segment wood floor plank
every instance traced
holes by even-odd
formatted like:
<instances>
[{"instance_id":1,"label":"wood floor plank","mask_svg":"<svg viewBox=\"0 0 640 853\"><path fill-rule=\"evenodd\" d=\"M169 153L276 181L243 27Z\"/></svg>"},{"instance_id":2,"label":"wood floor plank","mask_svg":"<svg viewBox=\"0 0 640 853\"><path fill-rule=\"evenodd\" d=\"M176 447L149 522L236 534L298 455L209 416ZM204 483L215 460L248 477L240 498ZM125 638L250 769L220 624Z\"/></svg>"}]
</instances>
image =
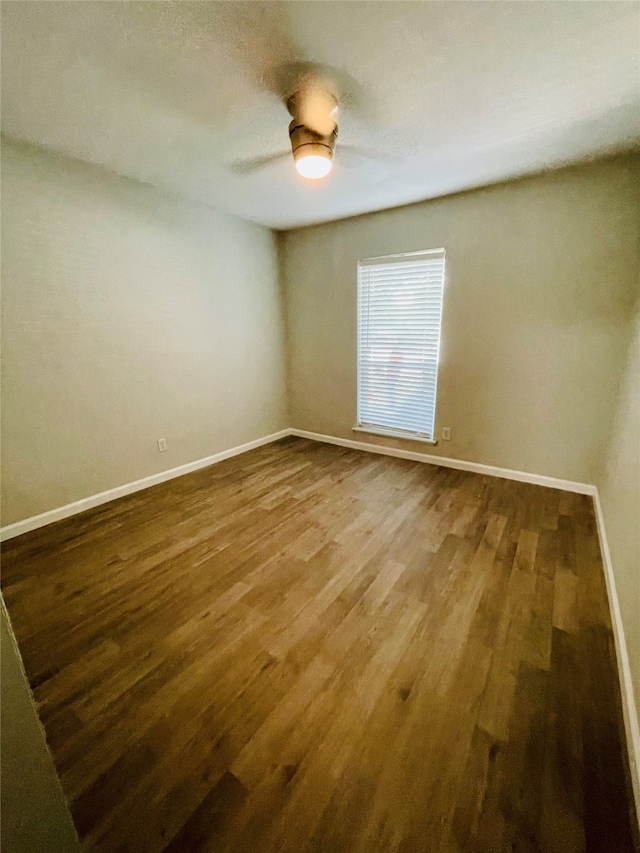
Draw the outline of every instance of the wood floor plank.
<instances>
[{"instance_id":1,"label":"wood floor plank","mask_svg":"<svg viewBox=\"0 0 640 853\"><path fill-rule=\"evenodd\" d=\"M611 624L591 498L290 437L4 543L2 586L46 733L85 850L103 853L504 853L638 853Z\"/></svg>"}]
</instances>

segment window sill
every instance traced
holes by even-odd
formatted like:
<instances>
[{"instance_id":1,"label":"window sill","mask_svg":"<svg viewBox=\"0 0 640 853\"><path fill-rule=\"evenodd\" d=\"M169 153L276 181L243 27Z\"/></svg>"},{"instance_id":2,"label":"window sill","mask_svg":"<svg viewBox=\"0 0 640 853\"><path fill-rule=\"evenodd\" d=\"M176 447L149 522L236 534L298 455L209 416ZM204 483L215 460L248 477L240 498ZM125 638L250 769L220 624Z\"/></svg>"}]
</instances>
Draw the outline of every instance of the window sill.
<instances>
[{"instance_id":1,"label":"window sill","mask_svg":"<svg viewBox=\"0 0 640 853\"><path fill-rule=\"evenodd\" d=\"M359 426L355 426L351 429L356 432L360 432L368 434L413 441L433 446L437 446L437 440L426 438L410 433L403 432L399 430L387 430L382 428Z\"/></svg>"}]
</instances>

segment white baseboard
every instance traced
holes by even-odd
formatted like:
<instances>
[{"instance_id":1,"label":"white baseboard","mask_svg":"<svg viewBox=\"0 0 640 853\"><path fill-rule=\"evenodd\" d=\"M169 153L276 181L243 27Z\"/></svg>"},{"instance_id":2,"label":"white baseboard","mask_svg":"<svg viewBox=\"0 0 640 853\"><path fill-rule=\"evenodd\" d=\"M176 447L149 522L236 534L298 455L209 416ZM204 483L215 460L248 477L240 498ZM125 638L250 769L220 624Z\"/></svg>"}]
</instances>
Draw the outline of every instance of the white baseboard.
<instances>
[{"instance_id":1,"label":"white baseboard","mask_svg":"<svg viewBox=\"0 0 640 853\"><path fill-rule=\"evenodd\" d=\"M204 458L125 484L0 528L0 542L69 517L110 501L211 465L290 435L385 455L433 464L451 468L535 484L583 494L595 494L595 487L591 485L455 459L330 436L303 430L288 428Z\"/></svg>"},{"instance_id":2,"label":"white baseboard","mask_svg":"<svg viewBox=\"0 0 640 853\"><path fill-rule=\"evenodd\" d=\"M632 677L612 562L607 539L603 511L597 488L594 497L597 526L608 595L617 660L624 721L627 743L631 776L636 809L636 815L640 826L640 728Z\"/></svg>"},{"instance_id":3,"label":"white baseboard","mask_svg":"<svg viewBox=\"0 0 640 853\"><path fill-rule=\"evenodd\" d=\"M108 490L8 525L0 529L0 541L4 541L82 512L102 504L211 465L290 435L289 428L280 431L212 455Z\"/></svg>"},{"instance_id":4,"label":"white baseboard","mask_svg":"<svg viewBox=\"0 0 640 853\"><path fill-rule=\"evenodd\" d=\"M412 460L475 473L528 483L582 494L595 495L595 485L559 479L543 475L535 474L457 459L396 448L316 433L303 430L292 429L288 431L292 435L322 442L394 457Z\"/></svg>"}]
</instances>

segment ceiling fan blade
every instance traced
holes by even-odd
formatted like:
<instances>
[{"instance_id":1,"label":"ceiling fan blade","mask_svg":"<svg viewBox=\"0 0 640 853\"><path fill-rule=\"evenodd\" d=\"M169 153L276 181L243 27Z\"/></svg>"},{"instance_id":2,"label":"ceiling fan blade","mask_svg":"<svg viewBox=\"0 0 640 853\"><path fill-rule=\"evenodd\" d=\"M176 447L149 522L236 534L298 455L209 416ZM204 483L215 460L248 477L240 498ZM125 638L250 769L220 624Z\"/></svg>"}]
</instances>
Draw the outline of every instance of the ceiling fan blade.
<instances>
[{"instance_id":1,"label":"ceiling fan blade","mask_svg":"<svg viewBox=\"0 0 640 853\"><path fill-rule=\"evenodd\" d=\"M286 151L278 153L249 159L235 162L231 166L232 171L241 175L250 174L276 163L291 157L291 151Z\"/></svg>"},{"instance_id":2,"label":"ceiling fan blade","mask_svg":"<svg viewBox=\"0 0 640 853\"><path fill-rule=\"evenodd\" d=\"M346 154L345 160L347 164L356 165L359 160L378 160L393 164L401 164L403 159L395 155L382 151L359 146L344 145L338 142L336 149L336 158L342 154Z\"/></svg>"}]
</instances>

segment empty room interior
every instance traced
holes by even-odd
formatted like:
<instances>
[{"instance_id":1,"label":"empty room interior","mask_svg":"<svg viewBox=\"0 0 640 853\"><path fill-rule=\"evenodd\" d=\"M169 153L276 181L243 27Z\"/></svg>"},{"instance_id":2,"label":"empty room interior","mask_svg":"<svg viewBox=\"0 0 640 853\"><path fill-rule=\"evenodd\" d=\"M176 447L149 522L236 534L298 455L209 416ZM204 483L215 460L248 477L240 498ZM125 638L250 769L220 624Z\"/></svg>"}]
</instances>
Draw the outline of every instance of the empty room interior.
<instances>
[{"instance_id":1,"label":"empty room interior","mask_svg":"<svg viewBox=\"0 0 640 853\"><path fill-rule=\"evenodd\" d=\"M2 0L2 483L2 851L21 853L640 853L640 2L254 2Z\"/></svg>"}]
</instances>

